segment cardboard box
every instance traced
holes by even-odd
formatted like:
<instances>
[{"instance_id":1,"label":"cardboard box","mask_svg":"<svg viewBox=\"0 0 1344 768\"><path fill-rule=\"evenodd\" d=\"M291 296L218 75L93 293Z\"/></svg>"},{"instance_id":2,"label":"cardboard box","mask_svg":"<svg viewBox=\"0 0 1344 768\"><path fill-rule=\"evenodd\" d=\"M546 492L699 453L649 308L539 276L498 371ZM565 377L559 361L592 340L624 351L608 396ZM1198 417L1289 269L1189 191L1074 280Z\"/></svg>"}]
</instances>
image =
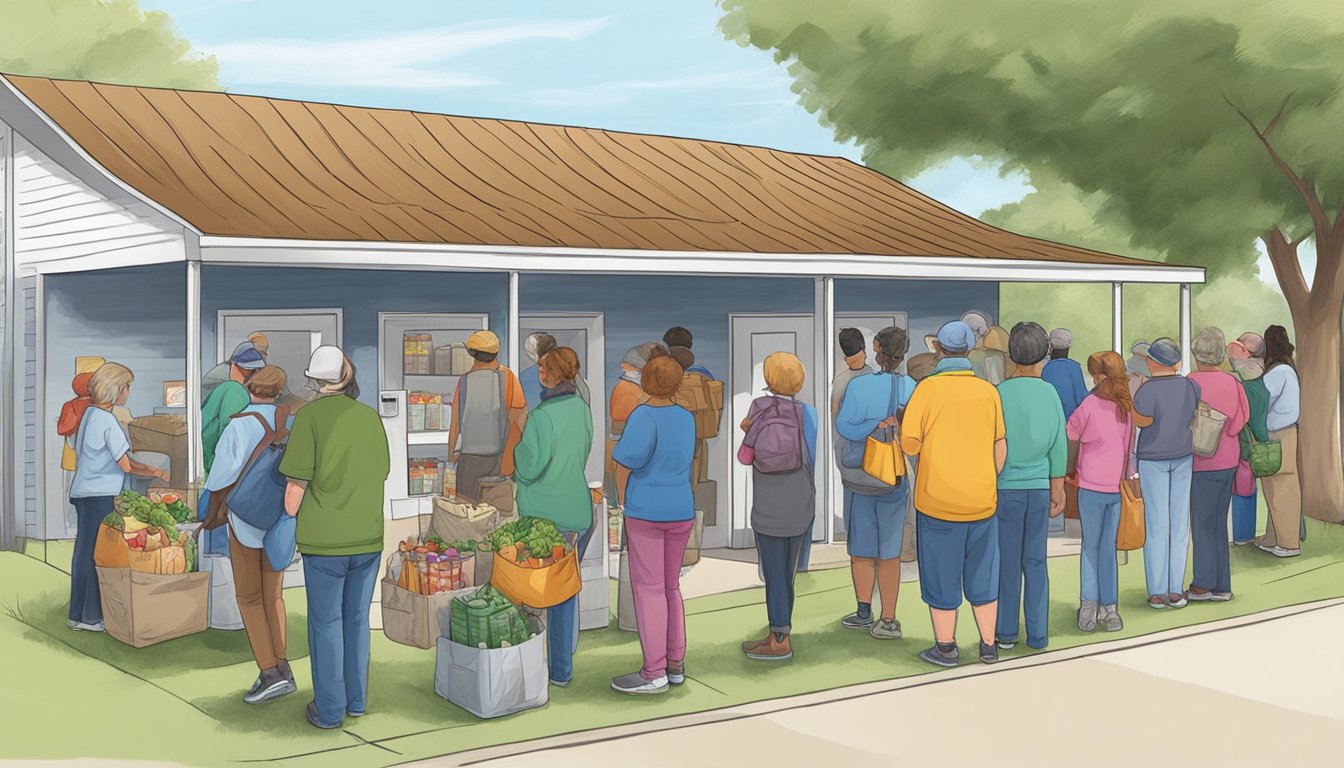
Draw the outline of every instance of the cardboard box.
<instances>
[{"instance_id":1,"label":"cardboard box","mask_svg":"<svg viewBox=\"0 0 1344 768\"><path fill-rule=\"evenodd\" d=\"M187 421L185 415L169 414L159 414L136 418L130 422L129 429L132 450L160 453L168 456L171 463L169 486L173 488L187 488L188 466Z\"/></svg>"}]
</instances>

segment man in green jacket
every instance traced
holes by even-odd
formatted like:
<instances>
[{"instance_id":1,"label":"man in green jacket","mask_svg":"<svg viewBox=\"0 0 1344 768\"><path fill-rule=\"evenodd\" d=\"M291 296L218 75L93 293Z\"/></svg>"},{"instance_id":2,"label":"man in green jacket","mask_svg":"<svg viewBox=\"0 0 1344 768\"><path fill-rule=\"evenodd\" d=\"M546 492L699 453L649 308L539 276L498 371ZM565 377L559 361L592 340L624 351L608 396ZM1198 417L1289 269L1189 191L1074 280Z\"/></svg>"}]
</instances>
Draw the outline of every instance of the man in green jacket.
<instances>
[{"instance_id":1,"label":"man in green jacket","mask_svg":"<svg viewBox=\"0 0 1344 768\"><path fill-rule=\"evenodd\" d=\"M261 351L251 342L245 342L235 349L228 362L228 380L216 385L205 400L202 407L202 457L204 469L207 475L213 466L217 445L232 416L241 412L251 404L251 396L243 384L256 372L266 367L266 360ZM205 532L204 552L209 554L229 555L227 530L223 527ZM204 520L209 507L209 492L203 492L198 503L198 518Z\"/></svg>"},{"instance_id":2,"label":"man in green jacket","mask_svg":"<svg viewBox=\"0 0 1344 768\"><path fill-rule=\"evenodd\" d=\"M1228 345L1227 354L1234 373L1240 378L1248 401L1250 417L1247 427L1241 434L1241 462L1249 462L1251 436L1258 442L1268 442L1270 438L1266 420L1270 393L1263 380L1264 368L1264 340L1259 334L1246 333ZM1232 523L1234 544L1243 545L1251 543L1256 535L1258 491L1255 481L1252 476L1249 495L1240 495L1235 484L1232 502ZM1247 466L1239 467L1239 474L1247 473Z\"/></svg>"},{"instance_id":3,"label":"man in green jacket","mask_svg":"<svg viewBox=\"0 0 1344 768\"><path fill-rule=\"evenodd\" d=\"M577 533L578 546L574 556L579 560L592 532L592 499L589 493L585 469L593 444L592 416L589 406L578 394L579 359L576 353L568 347L559 347L543 355L538 364L542 388L541 403L532 411L514 454L518 509L521 516L550 520L563 533ZM564 688L573 678L573 657L578 641L578 594L549 609L547 619L551 684Z\"/></svg>"}]
</instances>

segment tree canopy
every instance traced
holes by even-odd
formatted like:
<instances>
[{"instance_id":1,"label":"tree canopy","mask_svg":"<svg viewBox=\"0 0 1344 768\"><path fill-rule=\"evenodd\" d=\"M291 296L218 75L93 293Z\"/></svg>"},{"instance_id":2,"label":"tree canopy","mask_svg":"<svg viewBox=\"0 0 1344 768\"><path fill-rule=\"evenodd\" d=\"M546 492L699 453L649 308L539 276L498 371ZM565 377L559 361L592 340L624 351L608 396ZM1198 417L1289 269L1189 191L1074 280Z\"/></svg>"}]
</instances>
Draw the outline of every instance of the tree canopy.
<instances>
[{"instance_id":1,"label":"tree canopy","mask_svg":"<svg viewBox=\"0 0 1344 768\"><path fill-rule=\"evenodd\" d=\"M1269 4L1248 0L1131 0L1119 4L1078 0L900 0L830 0L823 12L809 0L722 0L724 33L744 44L770 51L789 66L802 104L833 129L838 139L861 145L866 163L898 178L909 178L951 156L979 155L1026 171L1035 182L1062 183L1086 195L1100 225L1119 227L1133 249L1149 249L1173 262L1205 265L1215 274L1247 274L1257 257L1253 241L1276 226L1291 238L1311 234L1312 218L1244 118L1276 130L1274 145L1333 213L1344 200L1344 153L1339 152L1339 126L1344 123L1344 3L1292 0Z\"/></svg>"},{"instance_id":2,"label":"tree canopy","mask_svg":"<svg viewBox=\"0 0 1344 768\"><path fill-rule=\"evenodd\" d=\"M179 36L169 16L162 12L141 10L137 0L0 0L0 72L136 85L211 90L219 89L217 60L194 52L188 42Z\"/></svg>"}]
</instances>

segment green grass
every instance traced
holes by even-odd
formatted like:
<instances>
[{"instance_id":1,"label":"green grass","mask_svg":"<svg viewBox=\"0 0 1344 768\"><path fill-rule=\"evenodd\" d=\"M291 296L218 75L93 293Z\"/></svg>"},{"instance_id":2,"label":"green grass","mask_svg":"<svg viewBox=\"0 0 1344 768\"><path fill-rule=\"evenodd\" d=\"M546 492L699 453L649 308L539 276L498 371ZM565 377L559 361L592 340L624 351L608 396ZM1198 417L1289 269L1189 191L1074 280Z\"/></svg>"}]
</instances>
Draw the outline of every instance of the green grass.
<instances>
[{"instance_id":1,"label":"green grass","mask_svg":"<svg viewBox=\"0 0 1344 768\"><path fill-rule=\"evenodd\" d=\"M742 658L737 644L765 633L765 615L759 588L688 601L689 683L661 697L623 698L609 690L609 678L638 669L640 657L636 636L612 628L582 633L573 686L552 692L549 707L483 722L436 696L432 689L434 653L392 644L377 632L373 640L368 717L347 722L345 731L320 732L307 725L302 714L311 690L306 663L294 664L301 692L265 706L249 707L239 699L256 674L243 633L212 631L136 651L106 636L69 632L65 627L67 575L31 558L3 553L0 562L0 656L6 660L7 681L0 695L7 728L0 759L46 759L88 756L132 760L166 760L208 767L250 761L274 761L285 766L383 766L486 746L701 711L905 676L940 674L916 658L932 641L928 618L915 584L905 584L898 612L907 638L883 643L839 627L836 619L853 608L847 569L799 576L792 662L767 665ZM1236 599L1230 603L1193 605L1177 612L1146 609L1141 552L1121 569L1123 633L1083 635L1076 628L1077 559L1052 559L1051 650L1141 635L1344 595L1344 528L1309 521L1310 535L1303 557L1280 561L1251 548L1235 547L1232 554ZM290 657L300 660L306 652L303 591L288 590ZM964 610L958 640L972 648L976 634L969 612ZM1032 653L1020 645L1006 660Z\"/></svg>"}]
</instances>

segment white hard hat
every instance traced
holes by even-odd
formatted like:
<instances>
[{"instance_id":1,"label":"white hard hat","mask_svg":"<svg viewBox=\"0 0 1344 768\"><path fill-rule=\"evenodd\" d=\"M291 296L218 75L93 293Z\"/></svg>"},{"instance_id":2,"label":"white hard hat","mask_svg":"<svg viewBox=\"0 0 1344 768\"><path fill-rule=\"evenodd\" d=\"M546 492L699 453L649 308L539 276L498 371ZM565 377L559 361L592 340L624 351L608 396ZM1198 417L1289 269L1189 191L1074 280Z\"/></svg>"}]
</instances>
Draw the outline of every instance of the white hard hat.
<instances>
[{"instance_id":1,"label":"white hard hat","mask_svg":"<svg viewBox=\"0 0 1344 768\"><path fill-rule=\"evenodd\" d=\"M306 377L321 381L336 382L341 380L345 358L343 352L337 346L324 345L319 347L312 353L308 368L305 372Z\"/></svg>"}]
</instances>

